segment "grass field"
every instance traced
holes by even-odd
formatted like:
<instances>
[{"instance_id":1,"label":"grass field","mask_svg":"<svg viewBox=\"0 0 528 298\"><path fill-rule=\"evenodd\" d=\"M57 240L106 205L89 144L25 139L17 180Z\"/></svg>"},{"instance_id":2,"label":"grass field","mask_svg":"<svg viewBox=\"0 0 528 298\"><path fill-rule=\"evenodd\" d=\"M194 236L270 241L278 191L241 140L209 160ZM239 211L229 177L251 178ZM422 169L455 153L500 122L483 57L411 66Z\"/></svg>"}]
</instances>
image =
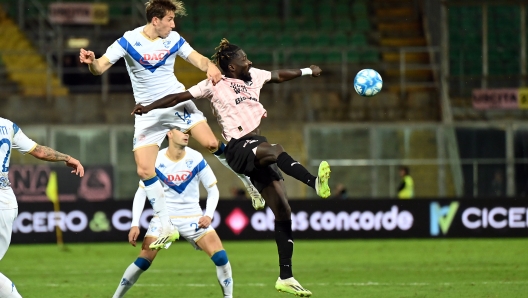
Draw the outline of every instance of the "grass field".
<instances>
[{"instance_id":1,"label":"grass field","mask_svg":"<svg viewBox=\"0 0 528 298\"><path fill-rule=\"evenodd\" d=\"M391 240L295 241L294 274L301 284L313 292L314 297L528 297L528 239L492 239L438 240ZM125 243L67 245L67 251L60 251L55 245L12 245L0 265L0 271L13 280L23 297L111 297L125 269L136 257L139 250ZM216 280L214 265L203 252L197 252L185 241L181 241L158 255L157 259L128 293L128 297L221 297L221 292ZM233 270L235 297L295 297L289 294L275 292L274 285L278 272L276 247L273 241L231 242L224 242Z\"/></svg>"}]
</instances>

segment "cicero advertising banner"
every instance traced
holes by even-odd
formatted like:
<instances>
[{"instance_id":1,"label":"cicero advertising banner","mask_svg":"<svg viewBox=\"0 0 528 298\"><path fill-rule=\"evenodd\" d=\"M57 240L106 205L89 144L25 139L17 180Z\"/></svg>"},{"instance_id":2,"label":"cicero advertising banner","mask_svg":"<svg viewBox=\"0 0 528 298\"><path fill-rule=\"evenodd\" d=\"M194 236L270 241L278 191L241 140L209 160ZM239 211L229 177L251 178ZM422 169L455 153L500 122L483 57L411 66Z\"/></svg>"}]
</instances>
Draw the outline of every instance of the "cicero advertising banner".
<instances>
[{"instance_id":1,"label":"cicero advertising banner","mask_svg":"<svg viewBox=\"0 0 528 298\"><path fill-rule=\"evenodd\" d=\"M481 199L437 200L420 199L408 200L354 200L291 200L292 216L292 226L295 239L343 239L366 238L434 238L457 237L528 237L528 202L524 199L497 199L493 200ZM58 224L62 231L65 242L81 242L120 241L127 242L127 237L130 226L132 201L118 201L109 200L92 203L83 201L73 203L62 203L60 212L54 213L52 203L19 203L19 214L13 226L13 243L50 243L55 241L55 225ZM274 216L269 208L259 211L253 210L250 200L220 200L212 222L213 226L223 240L243 240L274 239ZM139 223L143 236L152 216L152 210L147 202Z\"/></svg>"},{"instance_id":2,"label":"cicero advertising banner","mask_svg":"<svg viewBox=\"0 0 528 298\"><path fill-rule=\"evenodd\" d=\"M109 15L108 4L104 3L98 3L88 2L84 3L62 2L49 3L48 15L49 13L49 22L56 24L93 24L104 25L108 23L109 19Z\"/></svg>"}]
</instances>

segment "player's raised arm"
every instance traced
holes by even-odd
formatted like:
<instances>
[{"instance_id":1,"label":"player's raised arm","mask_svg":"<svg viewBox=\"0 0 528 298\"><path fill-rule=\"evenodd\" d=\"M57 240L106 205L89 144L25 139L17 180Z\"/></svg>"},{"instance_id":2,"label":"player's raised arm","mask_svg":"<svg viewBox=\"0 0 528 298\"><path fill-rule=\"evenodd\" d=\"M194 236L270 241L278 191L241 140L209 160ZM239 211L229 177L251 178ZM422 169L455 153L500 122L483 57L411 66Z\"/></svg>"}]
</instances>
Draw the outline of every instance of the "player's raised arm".
<instances>
[{"instance_id":1,"label":"player's raised arm","mask_svg":"<svg viewBox=\"0 0 528 298\"><path fill-rule=\"evenodd\" d=\"M204 56L195 51L192 51L187 58L190 63L201 70L207 73L207 78L215 85L221 80L222 76L221 72L216 65Z\"/></svg>"},{"instance_id":2,"label":"player's raised arm","mask_svg":"<svg viewBox=\"0 0 528 298\"><path fill-rule=\"evenodd\" d=\"M86 50L81 48L79 58L81 63L87 64L91 73L94 75L101 75L113 65L105 56L98 58L100 59L95 59L95 55L93 51Z\"/></svg>"},{"instance_id":3,"label":"player's raised arm","mask_svg":"<svg viewBox=\"0 0 528 298\"><path fill-rule=\"evenodd\" d=\"M301 76L309 75L313 77L319 77L322 71L319 67L315 65L311 65L310 68L298 69L287 69L277 70L271 71L271 79L267 83L280 83L291 80L297 78Z\"/></svg>"},{"instance_id":4,"label":"player's raised arm","mask_svg":"<svg viewBox=\"0 0 528 298\"><path fill-rule=\"evenodd\" d=\"M55 162L60 161L64 161L67 166L68 166L74 169L71 172L83 178L84 173L84 169L81 163L76 159L66 154L57 151L52 148L45 146L40 145L36 145L36 146L33 150L29 152L29 154L41 160Z\"/></svg>"},{"instance_id":5,"label":"player's raised arm","mask_svg":"<svg viewBox=\"0 0 528 298\"><path fill-rule=\"evenodd\" d=\"M181 93L171 94L164 97L155 101L149 105L145 106L139 104L135 106L131 114L131 115L136 114L140 115L145 114L154 109L172 107L184 101L194 99L194 98L189 91L186 91Z\"/></svg>"}]
</instances>

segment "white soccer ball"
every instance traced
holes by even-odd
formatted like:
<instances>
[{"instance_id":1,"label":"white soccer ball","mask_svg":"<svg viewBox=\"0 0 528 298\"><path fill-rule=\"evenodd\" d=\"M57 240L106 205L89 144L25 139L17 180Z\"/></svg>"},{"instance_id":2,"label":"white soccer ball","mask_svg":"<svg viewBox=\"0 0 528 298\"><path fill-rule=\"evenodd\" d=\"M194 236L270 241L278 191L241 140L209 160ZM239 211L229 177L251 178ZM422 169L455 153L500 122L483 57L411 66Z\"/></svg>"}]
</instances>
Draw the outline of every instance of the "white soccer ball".
<instances>
[{"instance_id":1,"label":"white soccer ball","mask_svg":"<svg viewBox=\"0 0 528 298\"><path fill-rule=\"evenodd\" d=\"M359 71L356 76L354 80L354 88L359 95L368 97L376 95L382 89L383 81L379 73L372 69L364 69Z\"/></svg>"}]
</instances>

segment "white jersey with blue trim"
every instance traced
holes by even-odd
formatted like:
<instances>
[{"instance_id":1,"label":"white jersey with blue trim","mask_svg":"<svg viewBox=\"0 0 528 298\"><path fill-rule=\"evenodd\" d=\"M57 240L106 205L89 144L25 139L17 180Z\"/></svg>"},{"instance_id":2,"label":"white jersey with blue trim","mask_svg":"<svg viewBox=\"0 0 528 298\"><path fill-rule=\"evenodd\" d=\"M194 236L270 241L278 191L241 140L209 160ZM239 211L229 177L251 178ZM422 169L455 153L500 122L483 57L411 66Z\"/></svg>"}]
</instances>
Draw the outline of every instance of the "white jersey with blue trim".
<instances>
[{"instance_id":1,"label":"white jersey with blue trim","mask_svg":"<svg viewBox=\"0 0 528 298\"><path fill-rule=\"evenodd\" d=\"M172 161L166 154L167 148L163 149L159 151L155 165L156 169L156 173L164 188L166 204L170 215L181 216L202 215L202 210L199 204L200 195L199 190L200 181L204 187L208 188L216 184L217 180L212 170L203 157L202 154L191 148L185 146L185 155L180 161Z\"/></svg>"},{"instance_id":2,"label":"white jersey with blue trim","mask_svg":"<svg viewBox=\"0 0 528 298\"><path fill-rule=\"evenodd\" d=\"M171 31L168 37L164 39L158 38L153 40L147 37L143 32L145 26L141 26L131 31L127 31L123 36L115 41L107 50L103 57L106 57L110 63L115 64L120 58L124 57L132 85L136 104L146 105L169 94L173 94L185 91L184 85L178 81L174 73L174 66L177 55L185 59L195 50L175 31Z\"/></svg>"},{"instance_id":3,"label":"white jersey with blue trim","mask_svg":"<svg viewBox=\"0 0 528 298\"><path fill-rule=\"evenodd\" d=\"M8 176L10 163L10 158L12 153L12 149L16 149L22 153L25 154L32 151L37 145L34 141L27 137L17 125L10 120L0 117L0 194L0 209L13 209L18 207L15 196L11 187Z\"/></svg>"}]
</instances>

